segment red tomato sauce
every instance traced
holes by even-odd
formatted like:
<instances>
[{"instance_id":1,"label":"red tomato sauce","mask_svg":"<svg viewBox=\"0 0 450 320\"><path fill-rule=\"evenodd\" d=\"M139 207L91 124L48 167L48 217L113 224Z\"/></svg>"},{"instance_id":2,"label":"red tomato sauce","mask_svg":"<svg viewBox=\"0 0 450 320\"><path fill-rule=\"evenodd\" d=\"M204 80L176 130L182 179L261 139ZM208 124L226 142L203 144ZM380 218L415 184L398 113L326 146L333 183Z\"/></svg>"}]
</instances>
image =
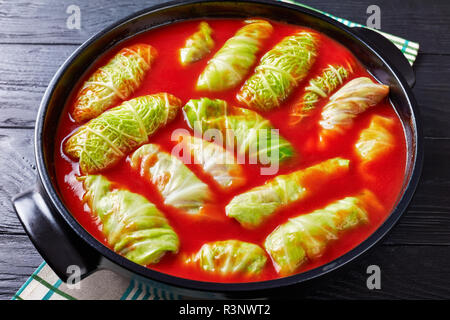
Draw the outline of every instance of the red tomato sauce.
<instances>
[{"instance_id":1,"label":"red tomato sauce","mask_svg":"<svg viewBox=\"0 0 450 320\"><path fill-rule=\"evenodd\" d=\"M186 164L215 192L216 202L208 214L211 219L198 219L173 208L164 205L157 191L136 172L131 170L125 159L116 166L101 173L118 186L140 194L155 204L167 217L180 239L180 250L178 254L166 254L159 263L148 267L168 274L191 279L218 282L238 282L267 280L279 277L269 257L264 271L257 277L236 276L226 277L209 274L194 266L185 265L184 259L199 250L204 243L211 241L234 239L251 242L262 246L266 237L279 225L294 217L323 207L338 199L356 194L365 188L371 190L384 206L383 212L369 212L370 224L345 233L339 240L331 243L322 258L302 266L298 272L303 272L334 260L359 244L378 228L396 204L404 179L406 156L406 145L402 125L392 105L386 100L357 117L353 127L338 137L324 149L318 149L317 143L320 130L318 124L321 109L328 99L322 99L314 116L298 125L289 127L288 116L296 101L300 99L308 82L330 64L351 64L354 71L346 81L361 76L372 77L346 48L320 33L319 55L308 76L280 108L263 114L295 148L298 156L280 166L279 175L307 167L327 159L339 156L351 160L350 172L340 179L334 180L315 195L281 210L259 228L254 230L243 229L236 220L226 217L224 207L234 196L263 183L272 177L259 174L261 166L254 164L243 164L247 184L229 192L219 189L210 177L203 172L197 164ZM198 92L194 88L198 77L211 57L242 25L242 20L207 20L214 31L213 37L216 43L213 51L203 59L187 67L181 66L178 50L183 47L187 37L197 30L199 21L180 22L146 32L127 41L109 52L92 66L84 81L95 71L96 67L103 65L124 46L140 43L149 43L157 49L158 55L142 85L130 98L161 92L167 92L179 97L185 104L189 99L205 97L225 99L230 105L241 106L235 98L240 86L228 91L218 93ZM75 178L79 173L78 163L68 158L63 151L63 143L80 124L76 124L69 116L74 104L74 98L67 104L60 120L56 138L59 148L55 153L55 165L59 190L66 206L83 227L104 245L108 246L99 221L91 215L89 208L82 203L83 187ZM395 149L371 168L372 179L366 179L358 169L359 161L354 152L354 146L362 129L367 128L371 117L376 114L396 120L392 132L395 138ZM159 144L169 152L176 142L170 140L173 129L182 128L188 129L181 110L174 121L151 137L150 142ZM274 33L258 55L258 59L286 36L307 28L273 22Z\"/></svg>"}]
</instances>

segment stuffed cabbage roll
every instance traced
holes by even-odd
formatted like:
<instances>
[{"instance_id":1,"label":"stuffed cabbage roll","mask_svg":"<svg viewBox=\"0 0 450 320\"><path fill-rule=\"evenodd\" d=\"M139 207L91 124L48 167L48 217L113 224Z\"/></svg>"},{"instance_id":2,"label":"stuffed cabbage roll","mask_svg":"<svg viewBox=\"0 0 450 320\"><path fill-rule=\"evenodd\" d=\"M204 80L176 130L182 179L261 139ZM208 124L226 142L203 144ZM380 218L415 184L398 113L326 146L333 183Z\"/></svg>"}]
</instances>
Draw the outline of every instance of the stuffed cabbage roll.
<instances>
[{"instance_id":1,"label":"stuffed cabbage roll","mask_svg":"<svg viewBox=\"0 0 450 320\"><path fill-rule=\"evenodd\" d=\"M266 239L264 244L265 248L271 257L278 272L284 275L292 274L300 267L310 261L314 261L322 256L328 247L330 242L338 240L344 232L358 227L368 223L369 219L368 212L373 207L378 209L380 205L375 195L366 189L359 195L352 197L347 197L331 204L321 209L289 219L287 222L277 227Z\"/></svg>"},{"instance_id":2,"label":"stuffed cabbage roll","mask_svg":"<svg viewBox=\"0 0 450 320\"><path fill-rule=\"evenodd\" d=\"M366 167L368 163L374 161L393 150L395 143L394 137L390 130L394 127L394 120L389 118L384 117L377 115L372 117L369 127L363 130L355 146L356 153L362 162L362 166Z\"/></svg>"},{"instance_id":3,"label":"stuffed cabbage roll","mask_svg":"<svg viewBox=\"0 0 450 320\"><path fill-rule=\"evenodd\" d=\"M338 87L343 84L343 83L352 71L351 67L346 68L339 65L329 65L320 75L315 78L310 80L309 85L305 88L305 92L299 102L295 105L291 114L291 124L298 124L302 119L311 115L315 109L318 102L321 98L326 98Z\"/></svg>"},{"instance_id":4,"label":"stuffed cabbage roll","mask_svg":"<svg viewBox=\"0 0 450 320\"><path fill-rule=\"evenodd\" d=\"M357 115L362 113L371 107L377 104L386 97L389 91L389 86L375 83L370 79L366 77L359 77L350 81L330 97L329 101L323 109L321 116L322 117L319 123L322 128L321 134L321 138L328 135L336 133L341 133L353 124L353 120Z\"/></svg>"},{"instance_id":5,"label":"stuffed cabbage roll","mask_svg":"<svg viewBox=\"0 0 450 320\"><path fill-rule=\"evenodd\" d=\"M263 185L254 188L234 197L226 207L225 210L228 217L235 218L244 228L255 228L261 226L267 219L275 214L277 210L320 191L320 188L329 183L334 179L342 176L349 171L349 160L338 158L333 158L325 161L305 169L296 171L289 174L280 175L268 181Z\"/></svg>"},{"instance_id":6,"label":"stuffed cabbage roll","mask_svg":"<svg viewBox=\"0 0 450 320\"><path fill-rule=\"evenodd\" d=\"M291 36L285 38L261 58L260 64L256 67L255 72L245 83L237 95L237 99L249 107L253 109L264 111L270 110L279 107L281 104L307 75L316 58L317 53L318 37L315 33L303 31Z\"/></svg>"},{"instance_id":7,"label":"stuffed cabbage roll","mask_svg":"<svg viewBox=\"0 0 450 320\"><path fill-rule=\"evenodd\" d=\"M231 38L227 40L223 46L208 63L206 67L198 79L196 87L199 90L220 91L233 88L243 81L256 59L256 55L259 51L264 41L271 36L273 29L272 25L268 22L263 20L247 20L244 27L238 30L236 34Z\"/></svg>"},{"instance_id":8,"label":"stuffed cabbage roll","mask_svg":"<svg viewBox=\"0 0 450 320\"><path fill-rule=\"evenodd\" d=\"M137 44L120 50L105 66L98 69L83 85L78 93L72 115L75 121L79 122L95 118L107 109L123 100L128 99L135 90L140 87L147 72L150 68L157 55L157 51L152 46L145 44Z\"/></svg>"},{"instance_id":9,"label":"stuffed cabbage roll","mask_svg":"<svg viewBox=\"0 0 450 320\"><path fill-rule=\"evenodd\" d=\"M234 156L235 155L223 147L213 142L204 141L203 139L188 135L181 135L181 142L183 146L183 150L193 156L194 163L202 166L203 170L213 178L221 188L229 190L243 185L246 181L242 166L238 163Z\"/></svg>"},{"instance_id":10,"label":"stuffed cabbage roll","mask_svg":"<svg viewBox=\"0 0 450 320\"><path fill-rule=\"evenodd\" d=\"M88 205L93 215L100 219L102 226L102 231L113 250L130 260L141 265L156 264L166 252L178 252L179 246L179 238L163 214L154 205L141 195L122 189L113 188L111 182L102 175L88 175L80 178L83 182L86 192L83 199Z\"/></svg>"},{"instance_id":11,"label":"stuffed cabbage roll","mask_svg":"<svg viewBox=\"0 0 450 320\"><path fill-rule=\"evenodd\" d=\"M256 275L262 271L266 263L267 259L266 255L263 249L257 245L250 243L237 240L227 240L223 241L218 241L204 244L199 251L194 257L187 260L187 263L195 263L202 269L207 272L223 275L233 275L237 274Z\"/></svg>"},{"instance_id":12,"label":"stuffed cabbage roll","mask_svg":"<svg viewBox=\"0 0 450 320\"><path fill-rule=\"evenodd\" d=\"M74 158L79 160L80 168L83 173L94 173L113 166L130 152L141 145L147 143L151 135L174 119L181 105L181 101L172 95L165 93L143 96L124 102L120 105L105 112L98 117L81 126L65 143L64 150L67 154Z\"/></svg>"},{"instance_id":13,"label":"stuffed cabbage roll","mask_svg":"<svg viewBox=\"0 0 450 320\"><path fill-rule=\"evenodd\" d=\"M192 99L183 107L185 118L189 124L196 132L203 133L209 129L219 129L222 133L226 144L234 146L236 141L237 149L239 153L244 155L248 153L250 159L256 159L259 163L266 164L272 164L281 162L288 159L294 155L294 148L288 141L281 137L269 121L254 111L247 109L236 107L229 107L225 101L217 99L213 100L207 98L203 98L198 100Z\"/></svg>"},{"instance_id":14,"label":"stuffed cabbage roll","mask_svg":"<svg viewBox=\"0 0 450 320\"><path fill-rule=\"evenodd\" d=\"M131 168L138 171L140 175L154 185L161 195L166 205L169 205L191 214L195 214L199 213L206 203L212 199L212 194L207 184L203 182L180 160L176 157L166 152L161 150L159 146L154 144L146 144L139 148L131 155L130 162Z\"/></svg>"},{"instance_id":15,"label":"stuffed cabbage roll","mask_svg":"<svg viewBox=\"0 0 450 320\"><path fill-rule=\"evenodd\" d=\"M205 22L201 22L199 26L199 30L192 35L187 39L184 47L180 49L180 60L183 65L187 65L202 59L206 55L211 52L214 46L214 40L212 39L212 35L213 31L209 25L209 24Z\"/></svg>"}]
</instances>

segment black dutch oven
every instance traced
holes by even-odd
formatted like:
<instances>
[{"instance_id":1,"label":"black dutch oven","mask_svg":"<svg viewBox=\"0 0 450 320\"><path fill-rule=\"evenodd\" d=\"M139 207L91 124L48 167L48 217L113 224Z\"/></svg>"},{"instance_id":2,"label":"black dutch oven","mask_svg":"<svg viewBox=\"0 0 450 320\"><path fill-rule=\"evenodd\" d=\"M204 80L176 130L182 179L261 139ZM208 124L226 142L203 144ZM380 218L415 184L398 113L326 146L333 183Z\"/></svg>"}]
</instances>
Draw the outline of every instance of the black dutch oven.
<instances>
[{"instance_id":1,"label":"black dutch oven","mask_svg":"<svg viewBox=\"0 0 450 320\"><path fill-rule=\"evenodd\" d=\"M366 251L383 238L398 220L409 204L418 183L423 160L422 135L416 102L411 91L415 78L412 68L398 49L384 37L366 28L350 28L317 12L301 7L278 2L260 1L178 1L155 6L137 13L103 30L87 41L70 56L58 71L49 85L42 100L37 118L35 133L35 152L38 174L38 182L36 187L13 198L15 209L27 233L39 252L60 278L64 281L68 279L67 268L71 265L80 266L82 278L100 269L110 269L133 278L146 284L186 296L209 298L243 298L268 297L298 290L348 263ZM56 182L53 160L56 128L65 104L72 90L93 62L114 46L137 34L179 21L203 18L242 18L261 17L316 29L347 47L376 79L390 86L390 98L402 122L407 142L407 162L403 186L394 209L379 228L361 244L332 262L309 271L291 276L273 280L248 283L219 283L195 281L160 273L131 262L107 248L90 235L73 217L61 199Z\"/></svg>"}]
</instances>

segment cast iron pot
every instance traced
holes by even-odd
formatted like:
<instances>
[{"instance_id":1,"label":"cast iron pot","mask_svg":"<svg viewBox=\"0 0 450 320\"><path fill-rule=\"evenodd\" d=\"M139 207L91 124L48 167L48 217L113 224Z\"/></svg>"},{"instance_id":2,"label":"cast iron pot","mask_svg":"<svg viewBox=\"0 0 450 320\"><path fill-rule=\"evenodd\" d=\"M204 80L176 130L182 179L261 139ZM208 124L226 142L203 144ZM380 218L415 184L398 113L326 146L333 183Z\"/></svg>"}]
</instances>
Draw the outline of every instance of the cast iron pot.
<instances>
[{"instance_id":1,"label":"cast iron pot","mask_svg":"<svg viewBox=\"0 0 450 320\"><path fill-rule=\"evenodd\" d=\"M302 7L277 2L261 1L192 1L184 2L178 1L155 6L137 13L101 31L86 42L68 58L51 81L42 100L37 118L35 136L35 152L38 174L38 182L36 187L13 198L15 209L27 233L39 252L50 266L63 281L67 281L69 265L80 266L82 278L100 269L111 269L149 285L187 296L209 298L243 298L268 297L299 289L348 263L366 251L385 236L406 209L417 186L423 161L422 136L416 103L411 91L415 78L412 68L398 49L384 37L373 31L363 28L350 28L319 13ZM248 283L215 283L189 280L157 272L136 264L115 253L96 240L76 221L62 201L56 182L53 161L56 128L64 106L72 90L93 62L114 46L137 34L178 21L203 18L242 18L261 17L311 27L338 41L351 51L375 78L390 86L390 98L403 124L407 143L407 162L403 187L398 197L396 206L381 226L368 238L352 250L330 263L306 272L276 280Z\"/></svg>"}]
</instances>

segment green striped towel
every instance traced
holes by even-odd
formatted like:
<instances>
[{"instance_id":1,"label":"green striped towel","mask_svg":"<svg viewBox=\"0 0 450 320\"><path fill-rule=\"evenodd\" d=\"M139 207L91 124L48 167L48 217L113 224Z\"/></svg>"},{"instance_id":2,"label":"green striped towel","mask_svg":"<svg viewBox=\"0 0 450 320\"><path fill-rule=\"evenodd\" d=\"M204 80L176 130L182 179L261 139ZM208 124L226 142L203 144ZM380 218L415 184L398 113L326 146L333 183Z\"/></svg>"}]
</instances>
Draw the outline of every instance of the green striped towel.
<instances>
[{"instance_id":1,"label":"green striped towel","mask_svg":"<svg viewBox=\"0 0 450 320\"><path fill-rule=\"evenodd\" d=\"M84 279L80 282L78 287L72 287L62 282L47 264L44 261L35 271L14 296L12 300L161 300L159 299L169 300L182 299L182 297L175 294L159 288L147 286L135 280L124 277L107 270L102 270L95 273Z\"/></svg>"},{"instance_id":2,"label":"green striped towel","mask_svg":"<svg viewBox=\"0 0 450 320\"><path fill-rule=\"evenodd\" d=\"M65 300L88 299L129 300L181 299L182 297L158 288L145 286L134 279L125 278L110 271L104 270L95 273L80 282L79 288L73 288L63 283L44 261L25 283L19 291L14 295L13 300ZM418 55L419 44L390 34L375 30L393 42L402 52L412 65ZM365 26L340 18L302 4L292 0L280 0L282 1L303 6L321 13L338 21L350 27L358 26L365 27Z\"/></svg>"}]
</instances>

